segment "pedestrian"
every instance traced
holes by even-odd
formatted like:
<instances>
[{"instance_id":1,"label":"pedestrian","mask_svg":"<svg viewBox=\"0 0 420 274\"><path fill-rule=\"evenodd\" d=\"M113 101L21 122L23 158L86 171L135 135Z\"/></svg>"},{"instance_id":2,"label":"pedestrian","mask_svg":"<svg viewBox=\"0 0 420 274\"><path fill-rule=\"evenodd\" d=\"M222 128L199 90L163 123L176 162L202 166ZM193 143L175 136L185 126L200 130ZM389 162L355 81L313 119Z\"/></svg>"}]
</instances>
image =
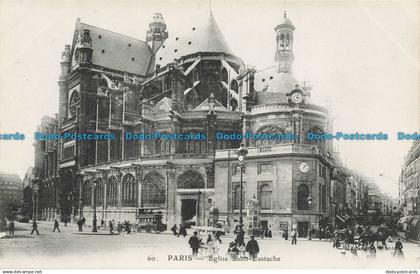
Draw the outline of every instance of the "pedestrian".
<instances>
[{"instance_id":1,"label":"pedestrian","mask_svg":"<svg viewBox=\"0 0 420 274\"><path fill-rule=\"evenodd\" d=\"M237 247L235 242L231 242L229 245L228 251L227 252L229 256L233 259L236 259L238 257L239 253L239 249Z\"/></svg>"},{"instance_id":2,"label":"pedestrian","mask_svg":"<svg viewBox=\"0 0 420 274\"><path fill-rule=\"evenodd\" d=\"M131 232L131 226L129 221L125 221L125 230L127 233L128 234L132 233Z\"/></svg>"},{"instance_id":3,"label":"pedestrian","mask_svg":"<svg viewBox=\"0 0 420 274\"><path fill-rule=\"evenodd\" d=\"M259 252L259 248L258 243L254 238L255 238L254 235L252 235L250 240L247 243L245 249L247 253L248 251L249 256L252 260L256 260Z\"/></svg>"},{"instance_id":4,"label":"pedestrian","mask_svg":"<svg viewBox=\"0 0 420 274\"><path fill-rule=\"evenodd\" d=\"M114 226L112 222L113 221L109 221L109 230L111 235L115 235L114 234L113 230Z\"/></svg>"},{"instance_id":5,"label":"pedestrian","mask_svg":"<svg viewBox=\"0 0 420 274\"><path fill-rule=\"evenodd\" d=\"M272 230L271 225L269 225L266 231L266 233L265 237L268 238L272 238Z\"/></svg>"},{"instance_id":6,"label":"pedestrian","mask_svg":"<svg viewBox=\"0 0 420 274\"><path fill-rule=\"evenodd\" d=\"M284 238L287 242L288 238L288 228L286 228L284 232Z\"/></svg>"},{"instance_id":7,"label":"pedestrian","mask_svg":"<svg viewBox=\"0 0 420 274\"><path fill-rule=\"evenodd\" d=\"M37 234L38 236L39 234L38 228L37 230L38 225L35 219L34 218L32 225L32 227L31 236L35 230Z\"/></svg>"},{"instance_id":8,"label":"pedestrian","mask_svg":"<svg viewBox=\"0 0 420 274\"><path fill-rule=\"evenodd\" d=\"M397 242L396 240L393 256L399 258L399 259L403 259L404 257L403 250L402 252L403 246L399 238L398 238Z\"/></svg>"},{"instance_id":9,"label":"pedestrian","mask_svg":"<svg viewBox=\"0 0 420 274\"><path fill-rule=\"evenodd\" d=\"M9 224L9 235L14 235L15 226L14 221L13 219L12 219Z\"/></svg>"},{"instance_id":10,"label":"pedestrian","mask_svg":"<svg viewBox=\"0 0 420 274\"><path fill-rule=\"evenodd\" d=\"M291 233L292 241L292 245L296 245L297 243L297 235L298 237L296 230L294 229Z\"/></svg>"},{"instance_id":11,"label":"pedestrian","mask_svg":"<svg viewBox=\"0 0 420 274\"><path fill-rule=\"evenodd\" d=\"M64 223L64 227L67 227L68 219L66 218L65 217L63 221Z\"/></svg>"},{"instance_id":12,"label":"pedestrian","mask_svg":"<svg viewBox=\"0 0 420 274\"><path fill-rule=\"evenodd\" d=\"M118 221L117 228L118 233L121 235L123 230L123 227L120 221Z\"/></svg>"},{"instance_id":13,"label":"pedestrian","mask_svg":"<svg viewBox=\"0 0 420 274\"><path fill-rule=\"evenodd\" d=\"M54 224L54 228L52 232L56 232L55 231L57 228L58 232L61 232L59 228L59 223L55 218Z\"/></svg>"},{"instance_id":14,"label":"pedestrian","mask_svg":"<svg viewBox=\"0 0 420 274\"><path fill-rule=\"evenodd\" d=\"M178 233L178 229L176 224L174 224L171 229L171 231L172 231L174 236L176 236Z\"/></svg>"},{"instance_id":15,"label":"pedestrian","mask_svg":"<svg viewBox=\"0 0 420 274\"><path fill-rule=\"evenodd\" d=\"M104 219L101 219L101 228L100 226L101 229L105 228L105 223Z\"/></svg>"},{"instance_id":16,"label":"pedestrian","mask_svg":"<svg viewBox=\"0 0 420 274\"><path fill-rule=\"evenodd\" d=\"M185 236L187 236L187 232L185 226L182 224L180 224L179 232L177 236L178 238L181 234L185 239Z\"/></svg>"},{"instance_id":17,"label":"pedestrian","mask_svg":"<svg viewBox=\"0 0 420 274\"><path fill-rule=\"evenodd\" d=\"M80 219L77 221L78 229L79 227L79 232L82 232L83 225L83 221L84 220Z\"/></svg>"},{"instance_id":18,"label":"pedestrian","mask_svg":"<svg viewBox=\"0 0 420 274\"><path fill-rule=\"evenodd\" d=\"M82 219L82 222L83 226L86 226L86 220L84 216Z\"/></svg>"},{"instance_id":19,"label":"pedestrian","mask_svg":"<svg viewBox=\"0 0 420 274\"><path fill-rule=\"evenodd\" d=\"M213 243L214 243L212 238L211 235L212 234L208 234L207 240L206 243L208 245L213 245Z\"/></svg>"},{"instance_id":20,"label":"pedestrian","mask_svg":"<svg viewBox=\"0 0 420 274\"><path fill-rule=\"evenodd\" d=\"M369 247L368 249L368 253L367 258L372 258L372 259L376 258L376 249L374 243L375 242L372 242Z\"/></svg>"},{"instance_id":21,"label":"pedestrian","mask_svg":"<svg viewBox=\"0 0 420 274\"><path fill-rule=\"evenodd\" d=\"M193 235L190 238L188 242L192 250L192 254L194 258L196 258L198 253L198 250L201 244L201 240L199 239L197 235L198 235L197 231L194 231Z\"/></svg>"},{"instance_id":22,"label":"pedestrian","mask_svg":"<svg viewBox=\"0 0 420 274\"><path fill-rule=\"evenodd\" d=\"M216 230L215 236L215 240L219 241L220 245L222 243L222 239L221 241L220 237L222 234L222 232L218 230L217 232Z\"/></svg>"}]
</instances>

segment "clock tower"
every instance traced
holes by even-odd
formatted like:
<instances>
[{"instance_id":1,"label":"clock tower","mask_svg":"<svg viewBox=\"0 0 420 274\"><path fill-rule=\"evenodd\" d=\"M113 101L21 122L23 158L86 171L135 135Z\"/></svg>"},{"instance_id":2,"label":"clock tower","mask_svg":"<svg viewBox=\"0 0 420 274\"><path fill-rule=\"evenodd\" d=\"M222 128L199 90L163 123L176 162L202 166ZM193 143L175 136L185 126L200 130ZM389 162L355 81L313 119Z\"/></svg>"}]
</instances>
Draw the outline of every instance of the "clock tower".
<instances>
[{"instance_id":1,"label":"clock tower","mask_svg":"<svg viewBox=\"0 0 420 274\"><path fill-rule=\"evenodd\" d=\"M287 16L285 11L284 16L282 23L275 27L276 37L276 51L275 56L276 70L279 74L281 72L288 73L292 72L292 64L294 59L293 50L293 32L295 28L290 19Z\"/></svg>"}]
</instances>

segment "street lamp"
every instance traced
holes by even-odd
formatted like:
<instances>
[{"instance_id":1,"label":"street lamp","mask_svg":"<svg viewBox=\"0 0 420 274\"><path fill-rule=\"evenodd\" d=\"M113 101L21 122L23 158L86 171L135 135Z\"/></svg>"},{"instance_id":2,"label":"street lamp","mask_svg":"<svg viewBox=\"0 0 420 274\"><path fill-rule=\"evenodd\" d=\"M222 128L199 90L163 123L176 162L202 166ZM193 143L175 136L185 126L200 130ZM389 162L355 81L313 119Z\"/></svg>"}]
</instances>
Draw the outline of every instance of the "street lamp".
<instances>
[{"instance_id":1,"label":"street lamp","mask_svg":"<svg viewBox=\"0 0 420 274\"><path fill-rule=\"evenodd\" d=\"M309 217L308 232L308 240L311 240L311 214L309 211ZM307 199L309 210L310 212L311 208L312 198L310 194L309 195Z\"/></svg>"},{"instance_id":2,"label":"street lamp","mask_svg":"<svg viewBox=\"0 0 420 274\"><path fill-rule=\"evenodd\" d=\"M239 232L238 239L240 244L242 244L244 239L243 222L243 172L245 167L246 155L248 154L248 150L245 148L243 143L241 143L240 147L237 151L239 166L240 164L240 197L239 218Z\"/></svg>"},{"instance_id":3,"label":"street lamp","mask_svg":"<svg viewBox=\"0 0 420 274\"><path fill-rule=\"evenodd\" d=\"M96 187L97 183L98 182L94 181L93 186L93 223L92 232L97 232L97 224L96 207Z\"/></svg>"}]
</instances>

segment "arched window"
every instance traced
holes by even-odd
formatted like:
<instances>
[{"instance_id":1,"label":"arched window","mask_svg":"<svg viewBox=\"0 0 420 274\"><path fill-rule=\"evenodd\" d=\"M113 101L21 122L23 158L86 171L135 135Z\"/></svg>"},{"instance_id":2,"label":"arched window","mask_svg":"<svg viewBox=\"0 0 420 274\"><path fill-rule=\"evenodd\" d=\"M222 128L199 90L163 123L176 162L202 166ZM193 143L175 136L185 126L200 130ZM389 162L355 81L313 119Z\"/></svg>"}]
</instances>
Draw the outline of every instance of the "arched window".
<instances>
[{"instance_id":1,"label":"arched window","mask_svg":"<svg viewBox=\"0 0 420 274\"><path fill-rule=\"evenodd\" d=\"M233 209L236 210L240 208L240 186L238 183L238 185L234 187L233 192ZM245 188L243 188L242 193L242 201L243 209L246 205L245 204Z\"/></svg>"},{"instance_id":2,"label":"arched window","mask_svg":"<svg viewBox=\"0 0 420 274\"><path fill-rule=\"evenodd\" d=\"M309 208L308 198L309 196L309 188L306 184L302 184L298 187L297 198L297 204L298 210L308 210Z\"/></svg>"},{"instance_id":3,"label":"arched window","mask_svg":"<svg viewBox=\"0 0 420 274\"><path fill-rule=\"evenodd\" d=\"M74 90L70 97L69 104L69 114L70 118L75 117L77 114L78 105L80 100L80 97L78 91Z\"/></svg>"},{"instance_id":4,"label":"arched window","mask_svg":"<svg viewBox=\"0 0 420 274\"><path fill-rule=\"evenodd\" d=\"M92 185L91 181L88 180L84 182L83 185L82 191L83 203L84 206L91 206L92 202Z\"/></svg>"},{"instance_id":5,"label":"arched window","mask_svg":"<svg viewBox=\"0 0 420 274\"><path fill-rule=\"evenodd\" d=\"M272 192L271 187L267 184L265 184L261 186L259 190L259 200L261 205L261 209L271 209L272 207L271 203L272 199Z\"/></svg>"},{"instance_id":6,"label":"arched window","mask_svg":"<svg viewBox=\"0 0 420 274\"><path fill-rule=\"evenodd\" d=\"M233 111L237 110L238 106L238 103L236 99L232 99L230 100L230 104L232 111Z\"/></svg>"},{"instance_id":7,"label":"arched window","mask_svg":"<svg viewBox=\"0 0 420 274\"><path fill-rule=\"evenodd\" d=\"M290 41L289 34L287 34L286 37L286 43L285 43L286 45L286 49L289 49L290 47Z\"/></svg>"},{"instance_id":8,"label":"arched window","mask_svg":"<svg viewBox=\"0 0 420 274\"><path fill-rule=\"evenodd\" d=\"M147 174L142 183L141 196L141 202L143 207L147 206L154 207L164 206L165 202L166 192L164 178L160 175L154 172Z\"/></svg>"},{"instance_id":9,"label":"arched window","mask_svg":"<svg viewBox=\"0 0 420 274\"><path fill-rule=\"evenodd\" d=\"M226 69L227 68L223 68L221 73L222 81L223 81L227 84L229 83L228 80L228 73Z\"/></svg>"},{"instance_id":10,"label":"arched window","mask_svg":"<svg viewBox=\"0 0 420 274\"><path fill-rule=\"evenodd\" d=\"M266 146L278 144L282 142L281 138L279 138L282 134L286 134L283 130L276 126L272 125L268 125L261 127L257 132L257 134L262 134L256 136L261 136L261 138L257 139L255 142L255 146ZM273 136L271 138L271 140L269 136ZM278 136L275 139L274 136Z\"/></svg>"},{"instance_id":11,"label":"arched window","mask_svg":"<svg viewBox=\"0 0 420 274\"><path fill-rule=\"evenodd\" d=\"M104 198L104 186L103 181L102 179L98 179L95 192L96 196L96 206L103 206Z\"/></svg>"},{"instance_id":12,"label":"arched window","mask_svg":"<svg viewBox=\"0 0 420 274\"><path fill-rule=\"evenodd\" d=\"M116 178L113 176L108 179L107 190L106 198L107 200L107 206L117 206L118 204L118 184Z\"/></svg>"},{"instance_id":13,"label":"arched window","mask_svg":"<svg viewBox=\"0 0 420 274\"><path fill-rule=\"evenodd\" d=\"M122 206L125 207L135 207L136 197L136 187L135 180L134 176L130 174L127 174L123 177L122 182Z\"/></svg>"},{"instance_id":14,"label":"arched window","mask_svg":"<svg viewBox=\"0 0 420 274\"><path fill-rule=\"evenodd\" d=\"M191 189L204 188L204 181L200 173L199 173L195 171L186 171L186 172L179 176L177 182L178 189Z\"/></svg>"},{"instance_id":15,"label":"arched window","mask_svg":"<svg viewBox=\"0 0 420 274\"><path fill-rule=\"evenodd\" d=\"M236 92L237 94L238 92L238 82L236 80L232 80L231 83L230 89Z\"/></svg>"},{"instance_id":16,"label":"arched window","mask_svg":"<svg viewBox=\"0 0 420 274\"><path fill-rule=\"evenodd\" d=\"M284 50L285 44L285 39L284 34L281 34L280 39L280 49L283 50Z\"/></svg>"}]
</instances>

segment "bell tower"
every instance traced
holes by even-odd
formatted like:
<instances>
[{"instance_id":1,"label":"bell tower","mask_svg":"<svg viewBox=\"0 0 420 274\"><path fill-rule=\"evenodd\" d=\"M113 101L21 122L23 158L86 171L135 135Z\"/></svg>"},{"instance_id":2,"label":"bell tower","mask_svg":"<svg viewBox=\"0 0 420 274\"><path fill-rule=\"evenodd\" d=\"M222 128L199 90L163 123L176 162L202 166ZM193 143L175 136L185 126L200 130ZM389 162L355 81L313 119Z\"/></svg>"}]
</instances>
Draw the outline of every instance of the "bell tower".
<instances>
[{"instance_id":1,"label":"bell tower","mask_svg":"<svg viewBox=\"0 0 420 274\"><path fill-rule=\"evenodd\" d=\"M293 51L293 33L295 28L290 19L287 16L285 11L284 16L282 23L275 27L276 37L276 51L275 56L276 70L279 74L281 72L288 73L292 72L292 66L294 58Z\"/></svg>"},{"instance_id":2,"label":"bell tower","mask_svg":"<svg viewBox=\"0 0 420 274\"><path fill-rule=\"evenodd\" d=\"M155 13L153 16L153 20L149 25L149 30L147 31L146 38L146 42L150 44L149 45L154 53L158 52L157 51L163 43L168 37L168 33L166 30L166 24L163 17L161 13Z\"/></svg>"}]
</instances>

